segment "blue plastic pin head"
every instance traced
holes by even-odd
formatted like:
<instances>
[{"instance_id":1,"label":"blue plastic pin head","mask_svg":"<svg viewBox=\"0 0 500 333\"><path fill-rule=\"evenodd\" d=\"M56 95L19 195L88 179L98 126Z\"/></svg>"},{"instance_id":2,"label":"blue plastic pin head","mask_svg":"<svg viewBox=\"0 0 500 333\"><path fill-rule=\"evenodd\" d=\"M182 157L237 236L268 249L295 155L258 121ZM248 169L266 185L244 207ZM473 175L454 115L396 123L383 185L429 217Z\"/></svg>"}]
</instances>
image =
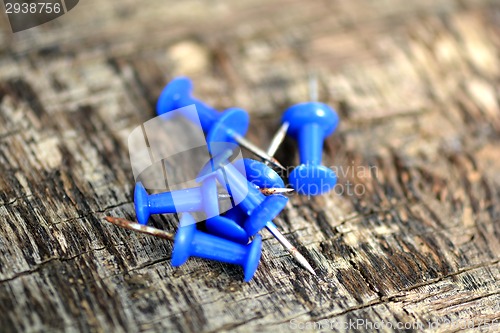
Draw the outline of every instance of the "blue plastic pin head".
<instances>
[{"instance_id":1,"label":"blue plastic pin head","mask_svg":"<svg viewBox=\"0 0 500 333\"><path fill-rule=\"evenodd\" d=\"M283 188L285 185L279 174L265 164L255 160L246 158L244 159L240 159L234 162L234 165L239 172L246 177L249 182L260 188ZM240 225L244 225L244 223L248 217L244 210L241 206L238 205L226 211L224 216Z\"/></svg>"},{"instance_id":2,"label":"blue plastic pin head","mask_svg":"<svg viewBox=\"0 0 500 333\"><path fill-rule=\"evenodd\" d=\"M211 217L219 215L219 206L217 188L215 178L207 177L207 179L198 187L148 195L142 183L138 182L135 187L134 196L134 202L137 219L140 224L146 225L151 214L160 214L184 212L193 212L202 211L206 213L207 217Z\"/></svg>"},{"instance_id":3,"label":"blue plastic pin head","mask_svg":"<svg viewBox=\"0 0 500 333\"><path fill-rule=\"evenodd\" d=\"M185 100L190 97L193 87L192 82L188 78L182 77L178 77L173 80L164 88L159 97L156 106L157 114L160 115L187 105L185 104Z\"/></svg>"},{"instance_id":4,"label":"blue plastic pin head","mask_svg":"<svg viewBox=\"0 0 500 333\"><path fill-rule=\"evenodd\" d=\"M216 176L210 167L214 163L210 160L199 174L196 180L202 184L201 188L201 196L203 200L203 208L207 218L206 223L206 227L210 234L217 235L236 242L244 244L248 243L248 239L249 237L244 229L238 224L235 221L218 216L220 212L217 198L217 192L213 189L217 189ZM231 150L226 150L227 154L223 156L229 157ZM222 146L228 146L227 143Z\"/></svg>"},{"instance_id":5,"label":"blue plastic pin head","mask_svg":"<svg viewBox=\"0 0 500 333\"><path fill-rule=\"evenodd\" d=\"M244 136L248 130L249 122L249 116L244 110L237 108L230 108L221 113L202 102L191 95L193 87L191 80L186 77L178 77L173 80L165 87L160 96L157 103L157 114L161 115L170 111L190 105L195 104L199 119L194 120L195 123L200 122L202 128L206 135L207 142L231 142L235 143L234 134Z\"/></svg>"},{"instance_id":6,"label":"blue plastic pin head","mask_svg":"<svg viewBox=\"0 0 500 333\"><path fill-rule=\"evenodd\" d=\"M259 218L249 219L244 223L244 228L248 235L252 236L266 226L266 223L274 218L283 210L289 198L279 195L265 196L251 183L242 175L234 165L227 160L227 154L221 153L204 166L202 173L215 172L218 181L225 186L233 198L234 202L240 206L244 211L244 213L250 216L255 212L258 213Z\"/></svg>"},{"instance_id":7,"label":"blue plastic pin head","mask_svg":"<svg viewBox=\"0 0 500 333\"><path fill-rule=\"evenodd\" d=\"M281 121L289 123L288 134L298 141L300 156L300 165L293 170L289 177L289 182L299 194L312 195L319 195L327 192L333 189L337 181L337 177L333 170L321 165L323 146L325 138L332 134L338 125L339 119L337 113L330 107L324 103L314 102L307 102L294 105L286 110Z\"/></svg>"},{"instance_id":8,"label":"blue plastic pin head","mask_svg":"<svg viewBox=\"0 0 500 333\"><path fill-rule=\"evenodd\" d=\"M150 207L149 196L141 182L137 182L135 187L134 194L134 203L136 215L138 222L143 225L147 224L147 222L151 213Z\"/></svg>"},{"instance_id":9,"label":"blue plastic pin head","mask_svg":"<svg viewBox=\"0 0 500 333\"><path fill-rule=\"evenodd\" d=\"M240 159L234 162L234 165L239 172L246 177L247 180L260 188L284 188L285 186L283 181L279 174L271 168L264 163L248 158L243 158L245 159Z\"/></svg>"},{"instance_id":10,"label":"blue plastic pin head","mask_svg":"<svg viewBox=\"0 0 500 333\"><path fill-rule=\"evenodd\" d=\"M244 271L244 279L246 282L250 281L258 267L261 255L262 241L260 235L257 235L250 244L244 245L196 230L195 222L192 216L188 214L183 214L180 225L175 237L172 258L172 266L179 266L186 262L190 256L214 260L242 266Z\"/></svg>"}]
</instances>

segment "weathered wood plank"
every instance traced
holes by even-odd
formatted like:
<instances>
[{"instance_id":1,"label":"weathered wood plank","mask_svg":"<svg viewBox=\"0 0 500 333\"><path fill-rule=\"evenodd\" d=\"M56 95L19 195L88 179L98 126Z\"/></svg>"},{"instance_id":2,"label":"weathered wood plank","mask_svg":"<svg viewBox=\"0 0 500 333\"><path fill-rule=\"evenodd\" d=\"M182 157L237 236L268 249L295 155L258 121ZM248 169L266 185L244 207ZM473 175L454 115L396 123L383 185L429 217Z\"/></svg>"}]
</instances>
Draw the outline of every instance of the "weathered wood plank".
<instances>
[{"instance_id":1,"label":"weathered wood plank","mask_svg":"<svg viewBox=\"0 0 500 333\"><path fill-rule=\"evenodd\" d=\"M202 331L249 330L282 331L329 323L335 331L347 331L354 322L360 331L371 331L369 324L384 325L380 331L394 331L398 322L412 324L412 328L443 332L463 330L496 331L485 323L500 320L500 159L500 59L500 7L496 1L383 1L331 2L278 0L198 3L152 1L138 9L135 1L106 2L85 1L67 15L38 28L11 35L4 18L0 19L0 324L8 331ZM263 260L252 282L244 284L240 268L196 259L177 269L170 265L171 244L136 234L102 223L106 214L134 219L132 198L133 180L127 148L127 136L137 126L154 116L154 103L164 84L174 75L187 74L196 82L196 95L221 109L238 104L253 114L249 139L266 146L279 123L280 113L289 105L307 99L307 74L312 69L320 74L320 99L334 105L341 115L341 127L325 144L324 162L336 170L340 181L335 193L311 199L296 196L276 222L314 265L320 277L314 278L299 268L274 239L264 232ZM287 140L276 157L290 166L298 162L294 143ZM155 217L152 222L157 227L176 230L173 217Z\"/></svg>"}]
</instances>

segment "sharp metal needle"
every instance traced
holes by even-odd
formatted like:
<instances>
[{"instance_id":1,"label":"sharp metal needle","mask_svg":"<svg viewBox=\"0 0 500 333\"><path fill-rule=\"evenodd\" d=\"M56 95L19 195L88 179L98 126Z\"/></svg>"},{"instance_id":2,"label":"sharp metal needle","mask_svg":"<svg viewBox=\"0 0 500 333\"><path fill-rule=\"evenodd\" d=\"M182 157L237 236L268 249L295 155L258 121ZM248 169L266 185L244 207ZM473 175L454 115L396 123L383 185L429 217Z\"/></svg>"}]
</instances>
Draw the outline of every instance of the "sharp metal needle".
<instances>
[{"instance_id":1,"label":"sharp metal needle","mask_svg":"<svg viewBox=\"0 0 500 333\"><path fill-rule=\"evenodd\" d=\"M267 154L271 156L274 156L279 147L284 140L289 126L289 122L284 122L275 134L268 149L267 150Z\"/></svg>"},{"instance_id":2,"label":"sharp metal needle","mask_svg":"<svg viewBox=\"0 0 500 333\"><path fill-rule=\"evenodd\" d=\"M310 272L311 274L316 275L315 271L305 258L285 237L277 228L275 224L269 221L266 225L267 230L276 238L299 263L302 266Z\"/></svg>"},{"instance_id":3,"label":"sharp metal needle","mask_svg":"<svg viewBox=\"0 0 500 333\"><path fill-rule=\"evenodd\" d=\"M290 188L258 188L261 193L265 195L280 194L284 194L289 193L295 191L294 189ZM224 199L231 198L231 195L228 193L219 193L218 196L219 199Z\"/></svg>"},{"instance_id":4,"label":"sharp metal needle","mask_svg":"<svg viewBox=\"0 0 500 333\"><path fill-rule=\"evenodd\" d=\"M276 132L266 153L273 158L274 155L283 141L286 135L289 126L289 122L283 122L277 132ZM311 101L318 101L318 84L317 75L314 73L309 75L309 97Z\"/></svg>"},{"instance_id":5,"label":"sharp metal needle","mask_svg":"<svg viewBox=\"0 0 500 333\"><path fill-rule=\"evenodd\" d=\"M259 188L259 189L264 195L281 194L289 193L295 191L293 188Z\"/></svg>"},{"instance_id":6,"label":"sharp metal needle","mask_svg":"<svg viewBox=\"0 0 500 333\"><path fill-rule=\"evenodd\" d=\"M233 131L232 135L235 140L243 147L261 158L266 161L276 166L283 170L287 169L273 157L266 153L266 152L249 141L242 136L234 132Z\"/></svg>"},{"instance_id":7,"label":"sharp metal needle","mask_svg":"<svg viewBox=\"0 0 500 333\"><path fill-rule=\"evenodd\" d=\"M316 275L315 271L305 258L286 238L277 228L273 222L270 221L266 223L266 228L285 248L299 263L303 267L314 275Z\"/></svg>"},{"instance_id":8,"label":"sharp metal needle","mask_svg":"<svg viewBox=\"0 0 500 333\"><path fill-rule=\"evenodd\" d=\"M105 219L108 222L123 228L141 233L160 238L170 241L174 241L174 235L163 230L141 224L121 218L106 216ZM301 265L313 274L317 275L307 261L287 239L278 231L273 223L268 223L266 227L278 240L292 255Z\"/></svg>"},{"instance_id":9,"label":"sharp metal needle","mask_svg":"<svg viewBox=\"0 0 500 333\"><path fill-rule=\"evenodd\" d=\"M153 236L172 241L174 240L174 235L163 230L148 226L144 225L131 221L121 218L106 216L105 220L120 227L141 233L147 234Z\"/></svg>"},{"instance_id":10,"label":"sharp metal needle","mask_svg":"<svg viewBox=\"0 0 500 333\"><path fill-rule=\"evenodd\" d=\"M258 188L262 194L267 195L276 194L289 193L294 191L294 189L288 188ZM219 192L217 195L219 200L220 199L227 199L232 197L229 193Z\"/></svg>"}]
</instances>

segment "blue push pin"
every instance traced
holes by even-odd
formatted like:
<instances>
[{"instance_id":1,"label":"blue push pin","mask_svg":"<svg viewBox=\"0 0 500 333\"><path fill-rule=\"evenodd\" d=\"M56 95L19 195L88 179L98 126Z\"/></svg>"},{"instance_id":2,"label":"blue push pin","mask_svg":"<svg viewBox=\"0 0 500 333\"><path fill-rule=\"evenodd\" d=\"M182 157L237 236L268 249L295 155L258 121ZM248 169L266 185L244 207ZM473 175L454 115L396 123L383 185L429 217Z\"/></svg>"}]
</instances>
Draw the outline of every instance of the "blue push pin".
<instances>
[{"instance_id":1,"label":"blue push pin","mask_svg":"<svg viewBox=\"0 0 500 333\"><path fill-rule=\"evenodd\" d=\"M289 177L289 182L298 193L306 195L319 195L327 192L333 189L337 181L336 173L325 166L321 165L323 145L324 139L333 133L337 126L339 121L338 116L334 110L324 103L314 102L307 102L294 105L287 109L282 119L283 123L289 123L288 134L295 138L299 143L300 160L301 164L294 169Z\"/></svg>"},{"instance_id":2,"label":"blue push pin","mask_svg":"<svg viewBox=\"0 0 500 333\"><path fill-rule=\"evenodd\" d=\"M149 195L140 181L135 185L134 198L134 202L137 219L140 224L146 225L151 214L160 214L184 212L213 211L214 207L218 207L218 195L216 186L210 191L205 191L209 193L208 195L201 189L208 186L203 184L199 187L178 190ZM216 216L217 214L210 216Z\"/></svg>"},{"instance_id":3,"label":"blue push pin","mask_svg":"<svg viewBox=\"0 0 500 333\"><path fill-rule=\"evenodd\" d=\"M160 214L184 212L191 212L204 211L207 217L206 226L209 231L213 233L239 243L247 244L249 237L244 229L235 222L229 219L219 216L219 205L218 200L220 196L217 191L216 180L212 175L205 178L200 187L179 190L148 195L142 183L138 182L136 185L134 195L134 202L137 218L140 224L146 225L149 218L150 214Z\"/></svg>"},{"instance_id":4,"label":"blue push pin","mask_svg":"<svg viewBox=\"0 0 500 333\"><path fill-rule=\"evenodd\" d=\"M199 120L206 137L208 143L217 142L236 142L261 158L283 169L285 169L278 161L256 146L244 138L249 126L249 116L244 110L237 108L230 108L221 113L197 99L193 98L191 94L193 87L191 80L186 77L178 77L173 80L165 87L160 96L157 103L157 114L161 115L170 111L190 105L194 104L197 110ZM198 119L189 119L197 123Z\"/></svg>"},{"instance_id":5,"label":"blue push pin","mask_svg":"<svg viewBox=\"0 0 500 333\"><path fill-rule=\"evenodd\" d=\"M239 205L243 212L248 217L244 223L244 228L250 236L254 235L264 227L276 238L301 265L315 275L314 270L308 262L284 236L272 221L284 208L289 199L281 195L264 196L256 187L245 178L235 166L227 161L227 154L218 154L210 163L205 165L200 174L210 174L214 171L219 182L227 186L228 191ZM264 165L264 167L260 166L261 170L271 169ZM275 180L274 176L270 177ZM235 214L239 214L236 210Z\"/></svg>"},{"instance_id":6,"label":"blue push pin","mask_svg":"<svg viewBox=\"0 0 500 333\"><path fill-rule=\"evenodd\" d=\"M293 170L289 177L289 183L296 189L298 193L308 195L318 195L330 191L336 184L337 178L334 172L326 167L321 165L323 144L324 139L333 133L338 125L339 119L335 111L327 105L323 103L316 102L318 98L318 81L316 75L311 75L309 82L309 91L311 102L301 103L293 106L286 110L282 118L282 125L273 138L267 151L268 155L273 156L284 139L287 132L299 142L300 160L301 164Z\"/></svg>"},{"instance_id":7,"label":"blue push pin","mask_svg":"<svg viewBox=\"0 0 500 333\"><path fill-rule=\"evenodd\" d=\"M246 180L260 188L276 188L282 190L294 191L291 189L285 189L283 180L275 171L263 163L252 159L244 158L246 159L240 159L234 162L234 165L241 174L246 176ZM242 224L249 217L239 205L238 205L225 212L225 217Z\"/></svg>"},{"instance_id":8,"label":"blue push pin","mask_svg":"<svg viewBox=\"0 0 500 333\"><path fill-rule=\"evenodd\" d=\"M125 219L108 216L104 219L109 222L123 228L161 238L170 241L174 241L174 245L172 257L172 266L180 266L191 256L195 256L230 263L241 265L244 269L245 279L248 282L254 274L258 266L261 255L262 240L258 234L251 244L245 245L234 243L229 240L210 235L196 230L195 221L191 215L186 213L182 217L179 228L175 236L163 230L133 222Z\"/></svg>"},{"instance_id":9,"label":"blue push pin","mask_svg":"<svg viewBox=\"0 0 500 333\"><path fill-rule=\"evenodd\" d=\"M195 221L193 217L188 214L184 214L180 222L180 226L175 237L172 258L171 262L173 266L179 266L186 262L190 256L214 260L242 266L244 271L244 282L250 281L258 267L261 255L262 241L260 235L256 235L251 243L247 245L243 245L212 235L196 230Z\"/></svg>"}]
</instances>

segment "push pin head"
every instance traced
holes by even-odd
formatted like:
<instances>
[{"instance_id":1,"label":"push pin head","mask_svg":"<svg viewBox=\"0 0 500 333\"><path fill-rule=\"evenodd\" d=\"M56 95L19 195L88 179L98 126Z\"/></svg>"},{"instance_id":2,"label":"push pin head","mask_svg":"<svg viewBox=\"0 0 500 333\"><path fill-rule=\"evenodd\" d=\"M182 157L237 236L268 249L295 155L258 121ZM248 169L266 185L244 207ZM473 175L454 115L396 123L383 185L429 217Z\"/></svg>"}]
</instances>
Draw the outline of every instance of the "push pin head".
<instances>
[{"instance_id":1,"label":"push pin head","mask_svg":"<svg viewBox=\"0 0 500 333\"><path fill-rule=\"evenodd\" d=\"M198 116L197 122L199 121L203 130L207 136L207 142L231 142L235 143L234 135L237 134L243 136L246 134L249 124L249 116L244 110L237 108L230 108L221 113L192 96L193 85L190 79L186 77L177 77L170 82L163 90L157 102L157 114L159 115L193 104L195 105Z\"/></svg>"},{"instance_id":2,"label":"push pin head","mask_svg":"<svg viewBox=\"0 0 500 333\"><path fill-rule=\"evenodd\" d=\"M289 123L288 134L298 140L301 132L306 126L312 124L317 125L318 136L323 140L330 135L331 135L338 125L339 121L339 118L336 112L329 106L323 103L317 102L304 102L292 106L286 110L281 121Z\"/></svg>"},{"instance_id":3,"label":"push pin head","mask_svg":"<svg viewBox=\"0 0 500 333\"><path fill-rule=\"evenodd\" d=\"M321 165L323 145L324 139L333 133L338 125L339 119L335 111L326 104L317 102L307 102L295 105L286 110L282 120L289 123L288 133L298 141L299 147L301 165L294 169L289 177L289 183L295 188L298 193L308 195L318 195L332 190L336 183L337 178L334 172L330 169Z\"/></svg>"},{"instance_id":4,"label":"push pin head","mask_svg":"<svg viewBox=\"0 0 500 333\"><path fill-rule=\"evenodd\" d=\"M199 188L194 188L170 192L148 195L144 187L140 182L136 184L134 196L134 201L137 219L141 225L146 225L151 213L170 213L200 211L205 211L207 218L206 226L208 231L213 234L244 244L248 243L248 235L244 229L234 221L219 216L218 195L214 178L211 177L206 179Z\"/></svg>"},{"instance_id":5,"label":"push pin head","mask_svg":"<svg viewBox=\"0 0 500 333\"><path fill-rule=\"evenodd\" d=\"M260 192L265 195L282 194L293 192L295 191L294 189L285 187L284 183L280 175L264 163L250 159L245 159L241 160L237 160L234 164L236 168L242 175L246 176L247 180L254 185L259 188Z\"/></svg>"},{"instance_id":6,"label":"push pin head","mask_svg":"<svg viewBox=\"0 0 500 333\"><path fill-rule=\"evenodd\" d=\"M280 176L274 170L270 168L264 163L246 158L244 159L240 159L234 162L234 165L241 174L246 176L247 180L261 189L277 189L284 190L284 183ZM240 206L236 206L226 212L224 216L242 225L248 217L244 212Z\"/></svg>"},{"instance_id":7,"label":"push pin head","mask_svg":"<svg viewBox=\"0 0 500 333\"><path fill-rule=\"evenodd\" d=\"M201 174L208 174L215 171L216 176L219 182L225 185L229 193L231 193L235 203L239 205L247 215L254 215L254 212L258 212L258 217L245 221L244 228L250 237L265 227L267 222L271 221L275 217L283 210L289 198L279 195L265 196L251 183L240 172L233 163L228 162L228 156L231 152L227 150L216 156L203 167ZM202 181L204 176L200 176L197 180ZM270 169L269 167L264 165L264 168ZM260 207L259 211L256 207Z\"/></svg>"},{"instance_id":8,"label":"push pin head","mask_svg":"<svg viewBox=\"0 0 500 333\"><path fill-rule=\"evenodd\" d=\"M235 134L242 136L244 136L248 130L249 124L249 117L248 113L241 109L237 108L230 108L222 112L219 117L217 121L213 123L212 127L210 129L207 133L207 142L229 142L236 143Z\"/></svg>"},{"instance_id":9,"label":"push pin head","mask_svg":"<svg viewBox=\"0 0 500 333\"><path fill-rule=\"evenodd\" d=\"M188 214L184 214L181 220L180 225L175 237L172 258L172 266L179 266L186 262L189 257L192 256L234 264L242 266L244 270L244 279L246 282L250 281L258 267L261 255L262 241L260 235L256 236L251 243L247 245L243 245L196 230L194 219Z\"/></svg>"},{"instance_id":10,"label":"push pin head","mask_svg":"<svg viewBox=\"0 0 500 333\"><path fill-rule=\"evenodd\" d=\"M157 114L160 115L184 106L187 106L188 104L182 106L182 102L185 98L190 96L193 86L191 80L185 77L177 77L168 84L163 90L160 95L156 106L157 110Z\"/></svg>"},{"instance_id":11,"label":"push pin head","mask_svg":"<svg viewBox=\"0 0 500 333\"><path fill-rule=\"evenodd\" d=\"M285 188L284 182L277 172L270 168L264 163L248 158L243 158L245 159L240 159L234 162L234 165L238 171L242 174L246 176L247 180L253 184L261 188Z\"/></svg>"},{"instance_id":12,"label":"push pin head","mask_svg":"<svg viewBox=\"0 0 500 333\"><path fill-rule=\"evenodd\" d=\"M217 186L215 181L214 174L206 176L205 181L198 187L154 194L148 194L141 182L137 182L134 193L134 203L138 222L143 225L147 224L150 214L160 214L186 212L196 212L201 211L205 212L208 218L219 215L219 195L217 191Z\"/></svg>"},{"instance_id":13,"label":"push pin head","mask_svg":"<svg viewBox=\"0 0 500 333\"><path fill-rule=\"evenodd\" d=\"M148 198L149 196L141 182L137 182L135 187L134 194L134 202L136 215L138 222L142 225L146 225L150 215Z\"/></svg>"},{"instance_id":14,"label":"push pin head","mask_svg":"<svg viewBox=\"0 0 500 333\"><path fill-rule=\"evenodd\" d=\"M235 162L234 165L240 173L246 175L247 180L258 187L284 188L284 183L280 176L272 169L263 163L261 162L250 159L243 159ZM253 235L266 226L266 223L273 220L284 208L288 200L286 197L279 195L271 195L273 196L266 197L262 203L253 210L250 216L245 222L244 226L249 235ZM228 215L241 220L241 211L237 210L236 211Z\"/></svg>"}]
</instances>

